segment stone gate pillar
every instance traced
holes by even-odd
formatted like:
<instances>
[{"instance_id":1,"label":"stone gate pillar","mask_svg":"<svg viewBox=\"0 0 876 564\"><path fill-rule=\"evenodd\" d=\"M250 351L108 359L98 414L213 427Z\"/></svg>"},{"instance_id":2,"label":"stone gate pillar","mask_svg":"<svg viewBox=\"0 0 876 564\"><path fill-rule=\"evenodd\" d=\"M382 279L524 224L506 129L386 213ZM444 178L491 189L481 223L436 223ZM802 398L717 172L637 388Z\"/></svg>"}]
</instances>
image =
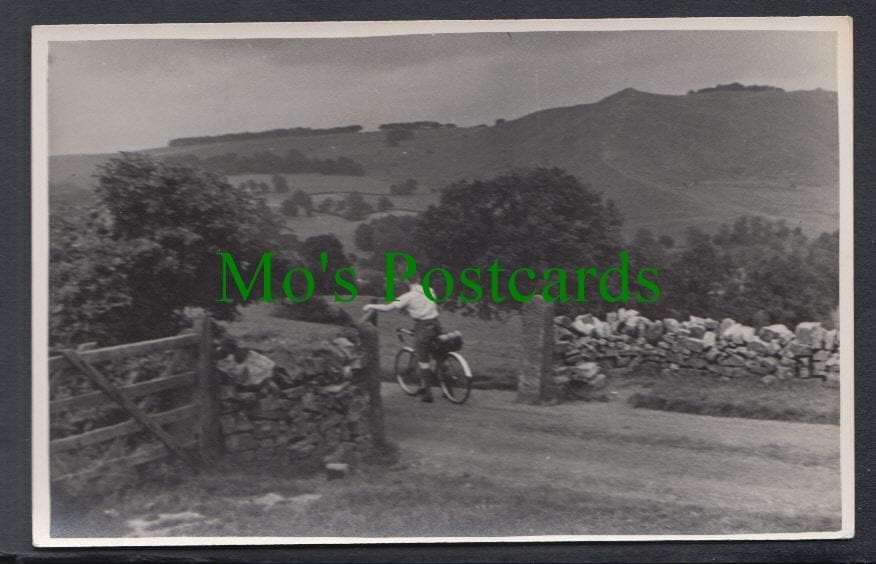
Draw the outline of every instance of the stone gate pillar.
<instances>
[{"instance_id":1,"label":"stone gate pillar","mask_svg":"<svg viewBox=\"0 0 876 564\"><path fill-rule=\"evenodd\" d=\"M525 403L536 404L553 397L553 389L552 378L554 330L553 326L554 312L554 305L545 301L542 296L537 295L530 301L523 304L520 317L522 326L520 349L520 362L518 372L517 401Z\"/></svg>"}]
</instances>

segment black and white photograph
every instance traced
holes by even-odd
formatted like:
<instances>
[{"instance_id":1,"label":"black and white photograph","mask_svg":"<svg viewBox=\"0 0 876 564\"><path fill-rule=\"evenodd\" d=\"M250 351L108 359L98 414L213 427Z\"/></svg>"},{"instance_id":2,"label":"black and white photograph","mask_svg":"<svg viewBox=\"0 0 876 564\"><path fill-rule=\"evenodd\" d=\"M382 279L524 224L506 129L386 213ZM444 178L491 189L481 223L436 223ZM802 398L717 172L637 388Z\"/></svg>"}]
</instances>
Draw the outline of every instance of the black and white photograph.
<instances>
[{"instance_id":1,"label":"black and white photograph","mask_svg":"<svg viewBox=\"0 0 876 564\"><path fill-rule=\"evenodd\" d=\"M854 535L851 19L810 17L34 26L32 36L33 540L37 547L455 542L849 538Z\"/></svg>"}]
</instances>

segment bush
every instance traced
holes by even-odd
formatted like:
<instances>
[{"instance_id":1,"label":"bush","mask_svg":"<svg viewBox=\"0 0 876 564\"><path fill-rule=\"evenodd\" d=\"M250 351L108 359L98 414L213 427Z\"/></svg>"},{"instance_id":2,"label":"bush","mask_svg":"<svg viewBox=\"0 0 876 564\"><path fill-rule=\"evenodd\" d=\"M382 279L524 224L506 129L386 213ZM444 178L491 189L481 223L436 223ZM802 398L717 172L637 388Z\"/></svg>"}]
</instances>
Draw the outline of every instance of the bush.
<instances>
[{"instance_id":1,"label":"bush","mask_svg":"<svg viewBox=\"0 0 876 564\"><path fill-rule=\"evenodd\" d=\"M394 208L394 204L389 198L385 196L381 196L377 202L377 209L382 212L390 210Z\"/></svg>"},{"instance_id":2,"label":"bush","mask_svg":"<svg viewBox=\"0 0 876 564\"><path fill-rule=\"evenodd\" d=\"M343 214L345 218L351 221L360 221L375 210L372 207L359 192L352 192L343 200Z\"/></svg>"},{"instance_id":3,"label":"bush","mask_svg":"<svg viewBox=\"0 0 876 564\"><path fill-rule=\"evenodd\" d=\"M272 178L272 182L275 192L279 194L284 194L290 191L289 185L284 176L276 174Z\"/></svg>"},{"instance_id":4,"label":"bush","mask_svg":"<svg viewBox=\"0 0 876 564\"><path fill-rule=\"evenodd\" d=\"M213 174L185 166L171 165L142 154L124 153L99 168L97 209L90 213L61 210L51 218L50 283L50 341L52 345L78 343L95 340L103 344L135 341L174 334L184 325L183 307L202 307L221 320L234 315L235 303L219 303L221 278L218 251L232 252L242 270L251 267L265 249L280 248L280 219L248 190L239 190Z\"/></svg>"},{"instance_id":5,"label":"bush","mask_svg":"<svg viewBox=\"0 0 876 564\"><path fill-rule=\"evenodd\" d=\"M309 218L313 213L313 204L311 196L302 190L298 188L292 195L292 201L298 206L304 210Z\"/></svg>"},{"instance_id":6,"label":"bush","mask_svg":"<svg viewBox=\"0 0 876 564\"><path fill-rule=\"evenodd\" d=\"M298 205L293 198L286 198L281 204L280 209L283 214L290 217L296 217L298 214Z\"/></svg>"},{"instance_id":7,"label":"bush","mask_svg":"<svg viewBox=\"0 0 876 564\"><path fill-rule=\"evenodd\" d=\"M365 263L377 269L383 268L384 260L383 252L404 252L415 256L419 255L419 248L414 244L411 235L417 228L417 217L409 215L388 215L386 216L372 219L366 223L359 224L354 233L354 242L357 249L368 253Z\"/></svg>"}]
</instances>

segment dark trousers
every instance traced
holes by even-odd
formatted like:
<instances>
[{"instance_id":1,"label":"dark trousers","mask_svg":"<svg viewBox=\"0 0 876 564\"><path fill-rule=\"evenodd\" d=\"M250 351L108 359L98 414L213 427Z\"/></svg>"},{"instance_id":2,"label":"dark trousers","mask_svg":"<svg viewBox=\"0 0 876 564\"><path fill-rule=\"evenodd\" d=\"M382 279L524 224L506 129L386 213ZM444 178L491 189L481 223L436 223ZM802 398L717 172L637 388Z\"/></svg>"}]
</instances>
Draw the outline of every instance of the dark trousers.
<instances>
[{"instance_id":1,"label":"dark trousers","mask_svg":"<svg viewBox=\"0 0 876 564\"><path fill-rule=\"evenodd\" d=\"M433 350L435 341L442 331L441 326L437 318L428 320L415 320L414 330L415 346L415 354L419 363L428 363ZM435 383L430 370L421 368L418 363L417 369L418 374L425 387L425 391L428 396L429 388Z\"/></svg>"}]
</instances>

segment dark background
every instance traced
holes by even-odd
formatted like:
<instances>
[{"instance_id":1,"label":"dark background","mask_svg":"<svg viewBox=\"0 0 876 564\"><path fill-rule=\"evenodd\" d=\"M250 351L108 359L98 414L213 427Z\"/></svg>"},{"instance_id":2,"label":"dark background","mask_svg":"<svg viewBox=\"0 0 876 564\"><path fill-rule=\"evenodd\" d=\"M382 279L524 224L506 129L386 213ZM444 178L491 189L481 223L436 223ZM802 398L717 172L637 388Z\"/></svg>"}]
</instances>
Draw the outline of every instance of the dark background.
<instances>
[{"instance_id":1,"label":"dark background","mask_svg":"<svg viewBox=\"0 0 876 564\"><path fill-rule=\"evenodd\" d=\"M705 0L649 2L639 1L556 1L541 3L520 0L484 2L460 1L312 1L216 0L212 1L0 0L0 213L0 485L0 560L41 561L189 561L204 560L277 562L282 561L562 561L624 562L751 561L867 561L876 559L873 487L874 394L872 333L876 328L876 304L873 290L876 195L873 176L873 69L874 3L867 1L753 1ZM854 17L855 193L855 380L856 538L848 541L657 542L641 543L569 543L462 545L414 545L184 549L36 550L30 540L30 127L30 25L58 24L357 20L573 18L716 16L801 16L805 15L850 15Z\"/></svg>"}]
</instances>

